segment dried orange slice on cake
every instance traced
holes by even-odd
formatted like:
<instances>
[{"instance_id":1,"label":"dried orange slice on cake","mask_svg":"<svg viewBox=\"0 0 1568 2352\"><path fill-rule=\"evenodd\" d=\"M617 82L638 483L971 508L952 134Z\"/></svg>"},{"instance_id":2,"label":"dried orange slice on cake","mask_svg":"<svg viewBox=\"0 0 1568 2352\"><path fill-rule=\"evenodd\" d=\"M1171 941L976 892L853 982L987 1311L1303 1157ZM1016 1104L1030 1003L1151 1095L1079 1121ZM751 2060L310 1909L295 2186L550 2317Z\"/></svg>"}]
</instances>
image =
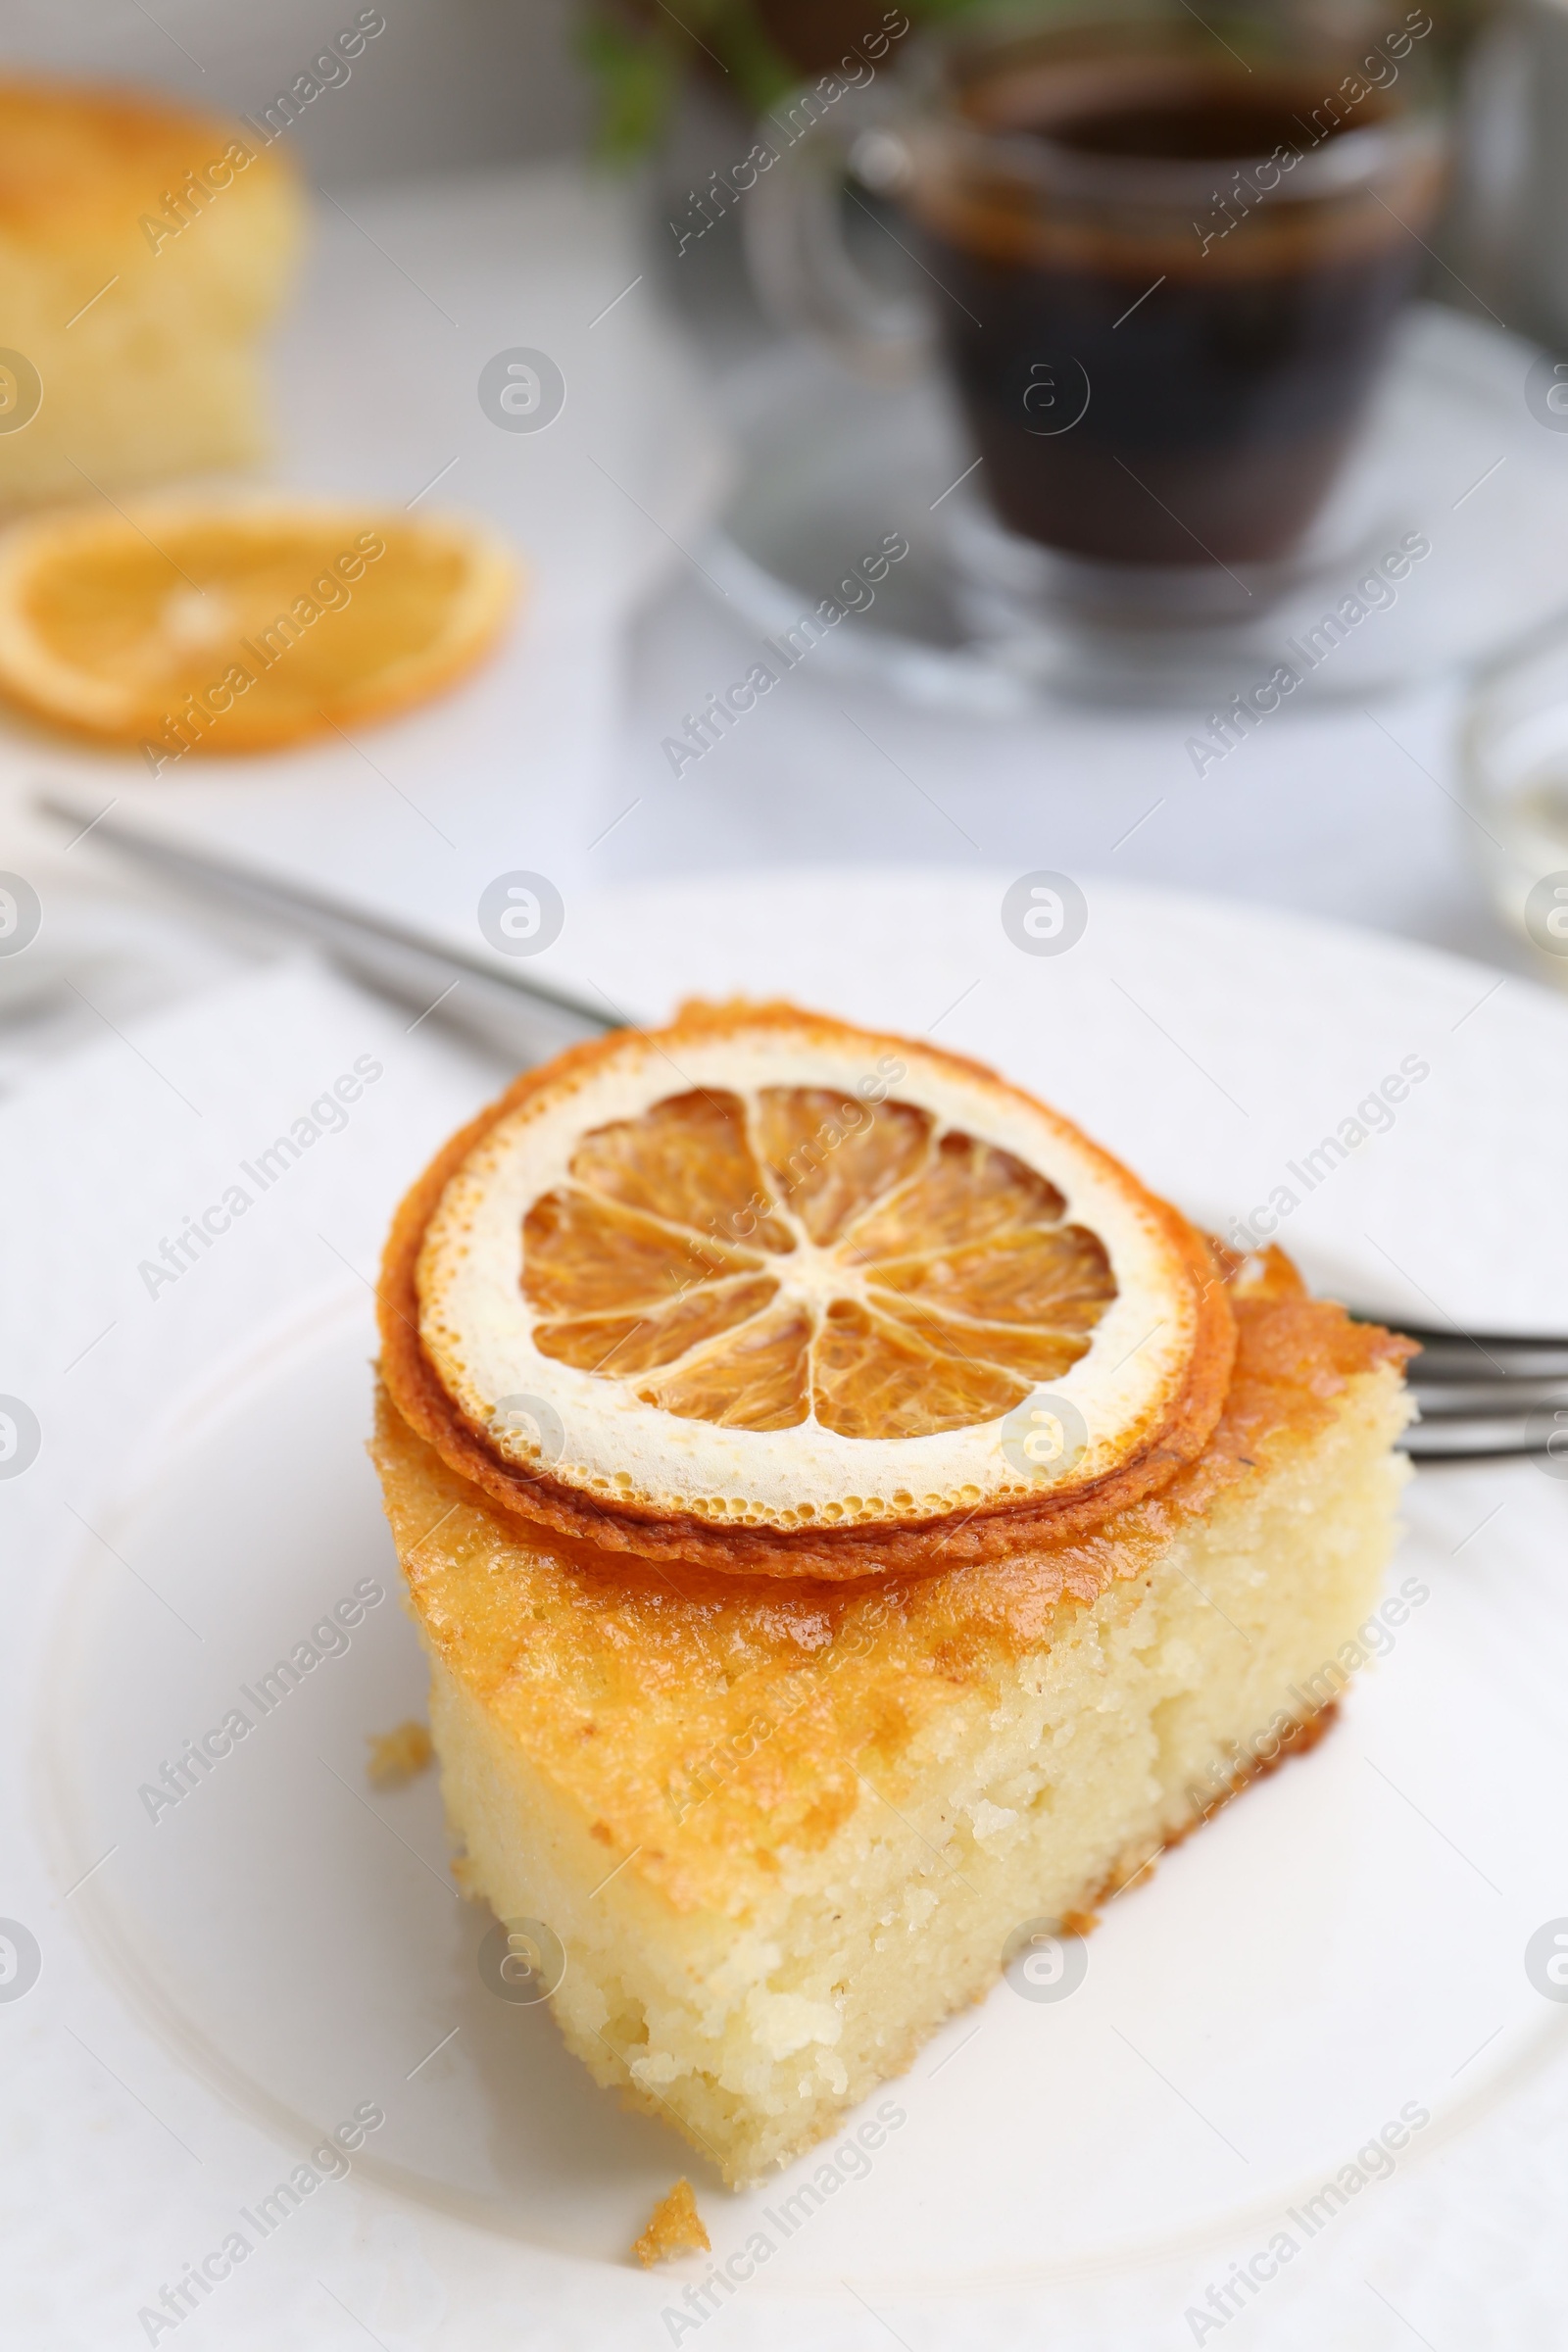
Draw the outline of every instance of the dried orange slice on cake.
<instances>
[{"instance_id":1,"label":"dried orange slice on cake","mask_svg":"<svg viewBox=\"0 0 1568 2352\"><path fill-rule=\"evenodd\" d=\"M192 753L245 753L285 745L389 715L445 688L470 669L493 645L513 604L517 579L510 555L488 535L450 519L286 502L239 506L149 502L125 511L53 513L16 526L0 543L0 692L38 716L72 730L143 751L155 774Z\"/></svg>"},{"instance_id":2,"label":"dried orange slice on cake","mask_svg":"<svg viewBox=\"0 0 1568 2352\"><path fill-rule=\"evenodd\" d=\"M404 1418L495 1502L537 1526L622 1551L740 1572L837 1578L1008 1553L1068 1513L1099 1515L1162 1484L1204 1445L1220 1410L1235 1344L1230 1306L1204 1245L1183 1219L1064 1119L976 1063L786 1006L691 1006L663 1033L618 1032L527 1074L443 1152L404 1202L388 1249L381 1293L384 1378Z\"/></svg>"}]
</instances>

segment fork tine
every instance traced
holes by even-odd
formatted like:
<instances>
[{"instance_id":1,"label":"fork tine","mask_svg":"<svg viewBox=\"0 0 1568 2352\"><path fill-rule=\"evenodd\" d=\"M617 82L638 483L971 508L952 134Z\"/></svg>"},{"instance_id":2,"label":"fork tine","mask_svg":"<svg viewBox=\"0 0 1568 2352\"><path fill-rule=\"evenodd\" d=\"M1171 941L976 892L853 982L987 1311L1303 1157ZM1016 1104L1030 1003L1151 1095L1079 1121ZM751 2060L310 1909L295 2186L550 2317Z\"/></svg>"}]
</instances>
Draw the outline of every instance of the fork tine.
<instances>
[{"instance_id":1,"label":"fork tine","mask_svg":"<svg viewBox=\"0 0 1568 2352\"><path fill-rule=\"evenodd\" d=\"M1463 1332L1455 1327L1441 1329L1395 1319L1388 1324L1415 1342L1421 1351L1410 1367L1412 1381L1456 1381L1523 1376L1541 1379L1568 1379L1568 1339L1559 1336ZM1384 1320L1361 1310L1351 1309L1352 1319L1369 1323Z\"/></svg>"},{"instance_id":2,"label":"fork tine","mask_svg":"<svg viewBox=\"0 0 1568 2352\"><path fill-rule=\"evenodd\" d=\"M1409 1384L1419 1402L1424 1420L1430 1421L1470 1418L1493 1418L1508 1414L1520 1416L1543 1409L1560 1409L1568 1416L1568 1387L1560 1382L1518 1379L1488 1382L1446 1383L1426 1384L1417 1372Z\"/></svg>"},{"instance_id":3,"label":"fork tine","mask_svg":"<svg viewBox=\"0 0 1568 2352\"><path fill-rule=\"evenodd\" d=\"M1420 1422L1407 1431L1401 1443L1404 1450L1417 1462L1471 1461L1527 1457L1545 1462L1551 1449L1528 1432L1522 1419L1499 1416L1494 1418L1476 1417L1440 1424ZM1557 1456L1551 1455L1555 1469Z\"/></svg>"}]
</instances>

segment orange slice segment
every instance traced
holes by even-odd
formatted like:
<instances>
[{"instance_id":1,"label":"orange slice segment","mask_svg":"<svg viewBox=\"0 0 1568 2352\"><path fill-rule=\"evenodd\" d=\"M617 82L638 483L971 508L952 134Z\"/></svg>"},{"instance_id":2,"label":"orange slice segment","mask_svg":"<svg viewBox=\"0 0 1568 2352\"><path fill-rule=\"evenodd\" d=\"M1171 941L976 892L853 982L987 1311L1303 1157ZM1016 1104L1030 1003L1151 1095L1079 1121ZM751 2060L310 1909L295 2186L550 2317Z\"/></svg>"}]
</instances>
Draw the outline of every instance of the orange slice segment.
<instances>
[{"instance_id":1,"label":"orange slice segment","mask_svg":"<svg viewBox=\"0 0 1568 2352\"><path fill-rule=\"evenodd\" d=\"M867 1279L900 1295L912 1308L923 1307L993 1322L1090 1332L1117 1289L1100 1237L1076 1225L1057 1225L1054 1231L1000 1232L971 1247L933 1251L904 1260L864 1262Z\"/></svg>"},{"instance_id":2,"label":"orange slice segment","mask_svg":"<svg viewBox=\"0 0 1568 2352\"><path fill-rule=\"evenodd\" d=\"M786 1573L869 1573L872 1541L1056 1508L1144 1463L1156 1484L1207 1434L1229 1370L1230 1313L1193 1231L1058 1115L973 1064L781 1006L690 1011L661 1037L622 1032L528 1076L438 1160L401 1214L383 1291L388 1382L408 1417L490 1492L535 1518L628 1548ZM1063 1442L1042 1457L1032 1434L1040 1417ZM561 1431L559 1459L541 1459L542 1428Z\"/></svg>"},{"instance_id":3,"label":"orange slice segment","mask_svg":"<svg viewBox=\"0 0 1568 2352\"><path fill-rule=\"evenodd\" d=\"M572 1158L570 1173L577 1185L714 1238L732 1238L744 1223L746 1237L767 1250L788 1251L796 1246L789 1230L761 1209L761 1177L748 1139L744 1105L732 1095L688 1093L669 1098L636 1119L617 1122L587 1136Z\"/></svg>"},{"instance_id":4,"label":"orange slice segment","mask_svg":"<svg viewBox=\"0 0 1568 2352\"><path fill-rule=\"evenodd\" d=\"M450 520L297 504L178 506L159 501L125 511L52 512L15 527L0 544L0 692L42 719L142 752L156 774L190 754L260 751L385 717L441 690L471 668L494 644L514 601L517 577L510 556L487 535Z\"/></svg>"},{"instance_id":5,"label":"orange slice segment","mask_svg":"<svg viewBox=\"0 0 1568 2352\"><path fill-rule=\"evenodd\" d=\"M926 1159L932 1124L930 1114L912 1104L885 1102L875 1107L842 1101L826 1088L762 1088L755 1105L755 1129L768 1191L782 1195L812 1244L831 1246L869 1204L885 1198Z\"/></svg>"},{"instance_id":6,"label":"orange slice segment","mask_svg":"<svg viewBox=\"0 0 1568 2352\"><path fill-rule=\"evenodd\" d=\"M945 1134L915 1182L895 1193L860 1221L854 1238L859 1255L871 1260L902 1257L913 1250L978 1244L994 1235L1058 1225L1064 1213L1063 1198L1048 1178L1013 1157L959 1131Z\"/></svg>"},{"instance_id":7,"label":"orange slice segment","mask_svg":"<svg viewBox=\"0 0 1568 2352\"><path fill-rule=\"evenodd\" d=\"M768 1433L797 1427L807 1421L811 1399L810 1359L813 1332L812 1318L797 1301L781 1301L672 1368L662 1380L638 1390L639 1400L686 1420L710 1424L717 1428Z\"/></svg>"},{"instance_id":8,"label":"orange slice segment","mask_svg":"<svg viewBox=\"0 0 1568 2352\"><path fill-rule=\"evenodd\" d=\"M775 1430L815 1416L824 1427L859 1437L916 1437L989 1419L1078 1361L1117 1286L1099 1237L1064 1220L1063 1195L1036 1171L959 1129L939 1135L929 1111L895 1100L869 1105L820 1088L762 1088L754 1106L760 1152L752 1152L747 1104L735 1095L679 1094L586 1136L571 1159L572 1182L536 1201L524 1221L522 1295L541 1314L535 1342L544 1352L622 1379L645 1363L671 1369L638 1395L677 1415L742 1429ZM757 1258L707 1238L746 1216L748 1237L778 1259L775 1280L736 1282L737 1268ZM629 1305L644 1311L594 1358L592 1328L554 1322L564 1305L608 1316Z\"/></svg>"},{"instance_id":9,"label":"orange slice segment","mask_svg":"<svg viewBox=\"0 0 1568 2352\"><path fill-rule=\"evenodd\" d=\"M662 1222L570 1187L555 1188L529 1207L523 1229L529 1299L543 1318L662 1306L716 1278L758 1269L760 1260L751 1253L719 1246L692 1230Z\"/></svg>"},{"instance_id":10,"label":"orange slice segment","mask_svg":"<svg viewBox=\"0 0 1568 2352\"><path fill-rule=\"evenodd\" d=\"M535 1326L535 1342L543 1353L584 1369L618 1378L675 1362L702 1342L749 1321L776 1297L776 1285L765 1278L741 1278L702 1283L685 1296L627 1314L606 1313L560 1321L542 1321Z\"/></svg>"},{"instance_id":11,"label":"orange slice segment","mask_svg":"<svg viewBox=\"0 0 1568 2352\"><path fill-rule=\"evenodd\" d=\"M954 1333L931 1327L924 1333L877 1312L873 1304L835 1299L823 1317L816 1353L815 1408L822 1425L847 1437L910 1439L966 1427L1004 1413L1027 1396L1032 1383L965 1351Z\"/></svg>"}]
</instances>

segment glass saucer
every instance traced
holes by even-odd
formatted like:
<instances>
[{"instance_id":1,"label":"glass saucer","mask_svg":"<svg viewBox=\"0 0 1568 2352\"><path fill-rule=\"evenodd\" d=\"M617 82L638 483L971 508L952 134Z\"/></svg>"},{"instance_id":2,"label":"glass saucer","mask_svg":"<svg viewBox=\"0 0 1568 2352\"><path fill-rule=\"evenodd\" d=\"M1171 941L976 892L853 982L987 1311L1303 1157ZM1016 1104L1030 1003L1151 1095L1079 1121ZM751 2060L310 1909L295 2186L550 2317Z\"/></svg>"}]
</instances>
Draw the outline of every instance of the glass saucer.
<instances>
[{"instance_id":1,"label":"glass saucer","mask_svg":"<svg viewBox=\"0 0 1568 2352\"><path fill-rule=\"evenodd\" d=\"M1001 713L1054 697L1209 709L1244 694L1254 710L1363 697L1484 661L1568 604L1568 439L1528 396L1536 348L1484 322L1430 303L1408 313L1361 444L1309 541L1290 566L1245 580L1205 564L1174 586L1168 570L1150 580L1161 612L1183 613L1181 622L1113 616L1102 573L1003 533L979 498L973 459L939 383L930 377L892 390L859 382L809 343L781 343L739 368L719 389L739 456L735 486L702 562L735 608L795 659L808 643L813 667L859 671L927 706ZM1113 583L1125 613L1126 575Z\"/></svg>"}]
</instances>

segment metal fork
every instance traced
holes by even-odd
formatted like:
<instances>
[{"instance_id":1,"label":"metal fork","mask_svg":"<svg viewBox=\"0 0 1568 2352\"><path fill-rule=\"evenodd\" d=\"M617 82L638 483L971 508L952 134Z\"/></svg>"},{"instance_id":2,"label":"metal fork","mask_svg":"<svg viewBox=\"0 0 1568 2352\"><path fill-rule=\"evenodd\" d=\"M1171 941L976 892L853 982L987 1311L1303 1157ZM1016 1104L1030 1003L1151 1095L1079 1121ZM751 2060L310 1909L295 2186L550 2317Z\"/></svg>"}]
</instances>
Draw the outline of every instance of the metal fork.
<instances>
[{"instance_id":1,"label":"metal fork","mask_svg":"<svg viewBox=\"0 0 1568 2352\"><path fill-rule=\"evenodd\" d=\"M1422 1415L1403 1440L1412 1458L1432 1462L1462 1462L1530 1455L1568 1479L1568 1338L1475 1333L1420 1326L1396 1319L1395 1326L1419 1346L1406 1375ZM1390 1319L1357 1313L1357 1320L1386 1321Z\"/></svg>"},{"instance_id":2,"label":"metal fork","mask_svg":"<svg viewBox=\"0 0 1568 2352\"><path fill-rule=\"evenodd\" d=\"M282 880L210 853L174 845L102 812L89 827L96 841L210 906L216 899L316 945L350 974L426 1018L432 1012L522 1065L548 1058L564 1047L601 1034L633 1017L612 1005L596 1005L569 989L514 962L354 905L329 891ZM43 793L33 805L50 817L79 822L76 799Z\"/></svg>"}]
</instances>

